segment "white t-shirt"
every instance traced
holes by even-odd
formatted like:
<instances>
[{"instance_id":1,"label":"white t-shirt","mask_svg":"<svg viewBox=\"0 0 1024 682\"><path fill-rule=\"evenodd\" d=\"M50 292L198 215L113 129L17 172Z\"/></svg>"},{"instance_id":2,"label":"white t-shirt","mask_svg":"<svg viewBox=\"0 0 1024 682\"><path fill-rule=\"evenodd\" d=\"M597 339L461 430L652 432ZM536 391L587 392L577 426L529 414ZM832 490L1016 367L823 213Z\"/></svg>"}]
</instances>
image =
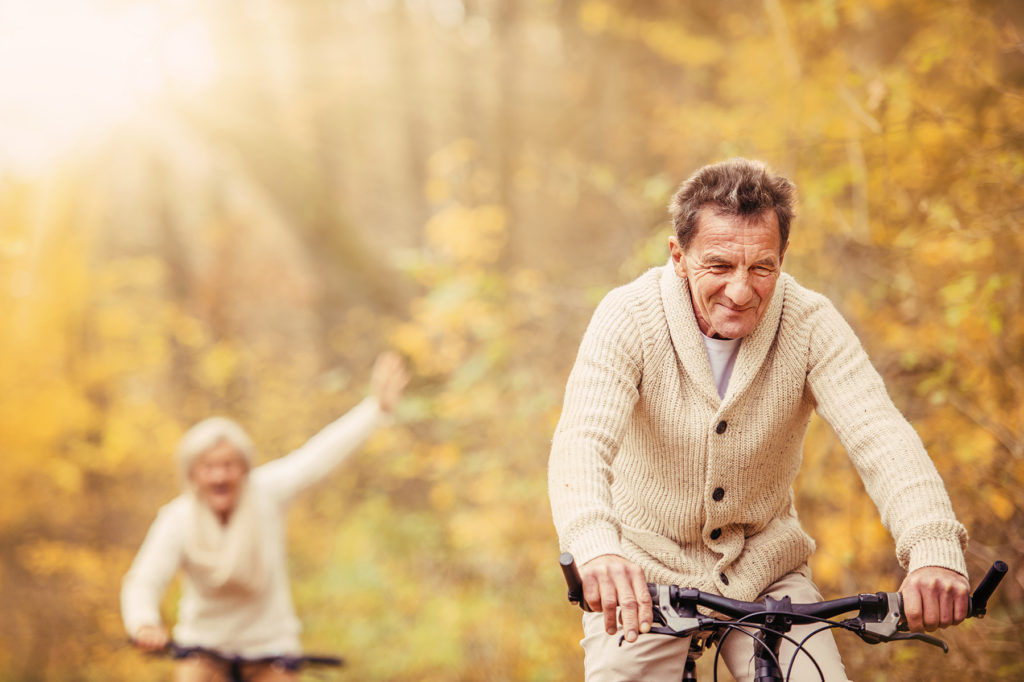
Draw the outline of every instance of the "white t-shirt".
<instances>
[{"instance_id":1,"label":"white t-shirt","mask_svg":"<svg viewBox=\"0 0 1024 682\"><path fill-rule=\"evenodd\" d=\"M715 339L701 334L710 364L714 381L720 398L724 399L738 352L741 339Z\"/></svg>"}]
</instances>

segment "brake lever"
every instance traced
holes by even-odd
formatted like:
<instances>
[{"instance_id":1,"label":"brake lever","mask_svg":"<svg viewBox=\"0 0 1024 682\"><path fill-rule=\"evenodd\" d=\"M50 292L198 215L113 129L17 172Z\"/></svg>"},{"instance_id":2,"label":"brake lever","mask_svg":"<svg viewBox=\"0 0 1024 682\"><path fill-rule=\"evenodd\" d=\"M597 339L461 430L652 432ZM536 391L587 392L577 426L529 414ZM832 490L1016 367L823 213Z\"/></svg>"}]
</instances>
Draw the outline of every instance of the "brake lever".
<instances>
[{"instance_id":1,"label":"brake lever","mask_svg":"<svg viewBox=\"0 0 1024 682\"><path fill-rule=\"evenodd\" d=\"M688 637L700 630L700 627L695 627L683 630L675 630L670 627L662 626L652 626L647 634L656 634L683 638Z\"/></svg>"},{"instance_id":2,"label":"brake lever","mask_svg":"<svg viewBox=\"0 0 1024 682\"><path fill-rule=\"evenodd\" d=\"M696 610L684 609L685 615L678 613L672 605L672 587L665 585L659 585L657 594L653 595L653 609L656 622L660 622L675 632L689 632L699 629L702 620Z\"/></svg>"},{"instance_id":3,"label":"brake lever","mask_svg":"<svg viewBox=\"0 0 1024 682\"><path fill-rule=\"evenodd\" d=\"M648 630L648 634L656 634L681 638L687 637L700 628L697 619L681 617L674 613L670 607L664 607L654 603L653 614L654 625ZM621 636L618 645L622 646L625 641L625 637Z\"/></svg>"},{"instance_id":4,"label":"brake lever","mask_svg":"<svg viewBox=\"0 0 1024 682\"><path fill-rule=\"evenodd\" d=\"M948 645L942 640L926 634L920 633L909 633L901 632L885 638L886 639L881 641L911 640L917 640L941 648L946 653L948 653Z\"/></svg>"},{"instance_id":5,"label":"brake lever","mask_svg":"<svg viewBox=\"0 0 1024 682\"><path fill-rule=\"evenodd\" d=\"M885 641L896 634L899 628L902 611L902 596L898 593L883 593L861 594L861 610L858 616L841 622L842 626L854 632L867 642L874 643Z\"/></svg>"},{"instance_id":6,"label":"brake lever","mask_svg":"<svg viewBox=\"0 0 1024 682\"><path fill-rule=\"evenodd\" d=\"M882 643L906 640L917 640L943 649L944 653L948 653L948 645L942 640L932 636L921 633L902 632L878 626L882 624L865 623L860 618L846 620L839 623L843 628L851 631L859 637L864 642L872 645Z\"/></svg>"}]
</instances>

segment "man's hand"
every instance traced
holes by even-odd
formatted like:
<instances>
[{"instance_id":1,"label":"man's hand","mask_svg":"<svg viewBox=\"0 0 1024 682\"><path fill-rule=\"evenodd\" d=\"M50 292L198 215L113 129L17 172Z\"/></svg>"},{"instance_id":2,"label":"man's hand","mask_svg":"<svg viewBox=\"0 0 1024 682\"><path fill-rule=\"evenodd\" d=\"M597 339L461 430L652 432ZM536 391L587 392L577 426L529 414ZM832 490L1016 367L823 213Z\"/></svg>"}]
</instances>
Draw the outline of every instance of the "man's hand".
<instances>
[{"instance_id":1,"label":"man's hand","mask_svg":"<svg viewBox=\"0 0 1024 682\"><path fill-rule=\"evenodd\" d=\"M968 609L969 583L965 577L951 570L938 567L923 567L908 574L900 588L903 599L905 617L910 630L914 632L930 631L958 624L966 618Z\"/></svg>"},{"instance_id":2,"label":"man's hand","mask_svg":"<svg viewBox=\"0 0 1024 682\"><path fill-rule=\"evenodd\" d=\"M163 626L155 625L147 625L139 628L132 639L135 645L141 649L148 652L158 651L166 647L169 641L169 636L167 631Z\"/></svg>"},{"instance_id":3,"label":"man's hand","mask_svg":"<svg viewBox=\"0 0 1024 682\"><path fill-rule=\"evenodd\" d=\"M621 619L627 642L634 642L640 633L647 633L650 629L653 621L652 602L643 571L639 566L618 555L600 555L580 566L584 600L593 612L603 612L606 632L611 636L617 632L616 607L620 607Z\"/></svg>"}]
</instances>

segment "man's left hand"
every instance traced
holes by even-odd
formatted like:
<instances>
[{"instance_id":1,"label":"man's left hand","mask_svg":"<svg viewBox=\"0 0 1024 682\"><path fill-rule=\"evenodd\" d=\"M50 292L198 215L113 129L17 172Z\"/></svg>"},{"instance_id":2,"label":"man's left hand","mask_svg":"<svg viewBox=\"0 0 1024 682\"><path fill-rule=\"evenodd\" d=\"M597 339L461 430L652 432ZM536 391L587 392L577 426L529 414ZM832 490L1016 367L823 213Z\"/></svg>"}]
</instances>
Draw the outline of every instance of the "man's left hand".
<instances>
[{"instance_id":1,"label":"man's left hand","mask_svg":"<svg viewBox=\"0 0 1024 682\"><path fill-rule=\"evenodd\" d=\"M970 586L966 578L958 573L945 568L929 566L918 569L907 575L899 590L903 598L904 612L909 629L914 632L931 631L960 623L967 615Z\"/></svg>"}]
</instances>

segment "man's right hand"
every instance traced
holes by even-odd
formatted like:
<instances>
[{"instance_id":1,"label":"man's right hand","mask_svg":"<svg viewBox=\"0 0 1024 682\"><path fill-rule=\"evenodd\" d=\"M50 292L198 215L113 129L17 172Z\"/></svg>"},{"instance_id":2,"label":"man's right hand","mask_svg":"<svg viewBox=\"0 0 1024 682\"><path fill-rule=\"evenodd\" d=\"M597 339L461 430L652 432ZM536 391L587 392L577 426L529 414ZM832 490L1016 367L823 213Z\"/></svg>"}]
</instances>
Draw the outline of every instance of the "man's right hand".
<instances>
[{"instance_id":1,"label":"man's right hand","mask_svg":"<svg viewBox=\"0 0 1024 682\"><path fill-rule=\"evenodd\" d=\"M617 631L616 611L618 606L626 642L634 642L640 633L645 633L650 630L653 620L652 602L643 570L637 565L618 555L606 554L591 559L580 567L584 600L593 612L603 612L606 632L613 636Z\"/></svg>"},{"instance_id":2,"label":"man's right hand","mask_svg":"<svg viewBox=\"0 0 1024 682\"><path fill-rule=\"evenodd\" d=\"M169 642L169 636L167 631L164 627L156 625L147 625L141 627L137 630L133 639L134 644L141 649L148 652L152 652L161 650L166 647Z\"/></svg>"}]
</instances>

